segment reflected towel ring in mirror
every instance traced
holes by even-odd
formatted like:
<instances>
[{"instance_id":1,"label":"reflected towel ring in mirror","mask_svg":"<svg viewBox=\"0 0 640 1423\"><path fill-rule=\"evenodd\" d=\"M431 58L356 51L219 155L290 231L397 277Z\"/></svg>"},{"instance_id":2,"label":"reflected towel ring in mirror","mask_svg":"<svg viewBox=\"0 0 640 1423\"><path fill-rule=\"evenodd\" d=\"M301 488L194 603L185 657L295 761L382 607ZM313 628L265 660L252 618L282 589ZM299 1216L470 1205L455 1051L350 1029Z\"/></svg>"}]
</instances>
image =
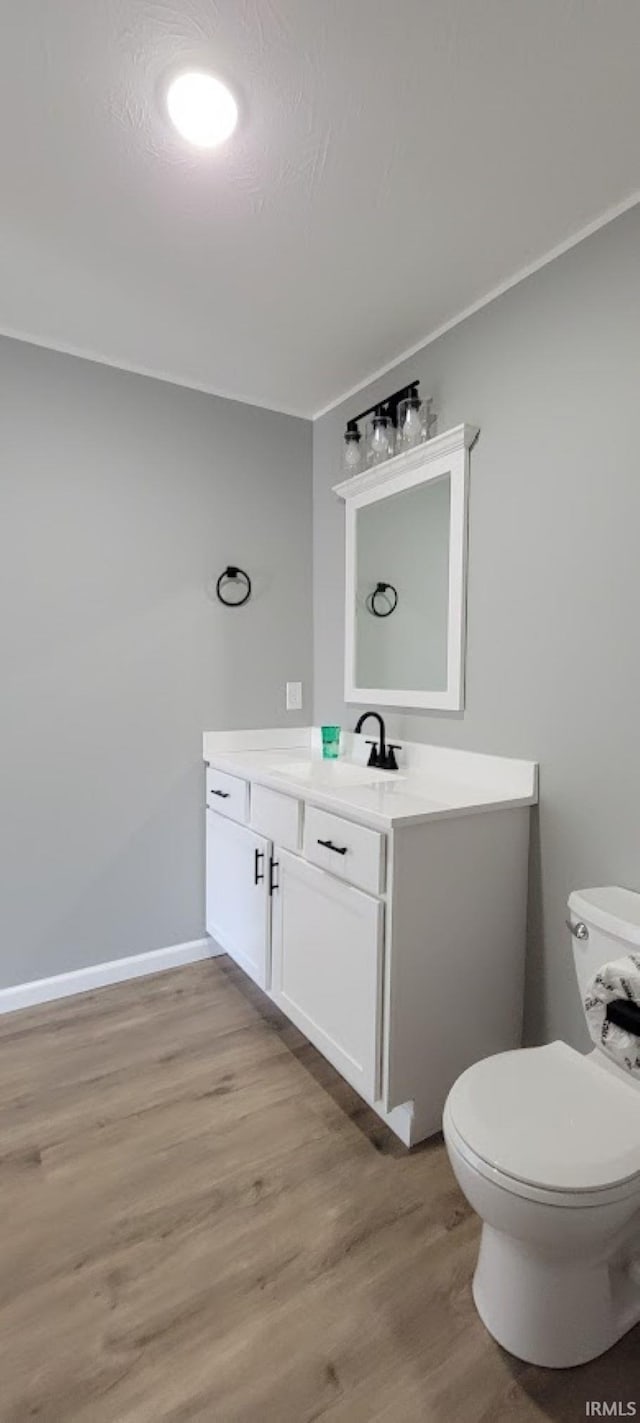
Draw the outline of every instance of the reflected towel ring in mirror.
<instances>
[{"instance_id":1,"label":"reflected towel ring in mirror","mask_svg":"<svg viewBox=\"0 0 640 1423\"><path fill-rule=\"evenodd\" d=\"M371 614L378 618L385 618L389 616L395 611L398 601L398 594L396 588L388 582L379 581L374 589L368 596L366 600L366 607Z\"/></svg>"},{"instance_id":2,"label":"reflected towel ring in mirror","mask_svg":"<svg viewBox=\"0 0 640 1423\"><path fill-rule=\"evenodd\" d=\"M252 588L251 579L247 573L235 566L227 566L218 579L216 585L216 593L219 600L226 607L241 607L250 599ZM234 590L234 595L229 598L228 594ZM227 596L223 596L223 591L227 592Z\"/></svg>"}]
</instances>

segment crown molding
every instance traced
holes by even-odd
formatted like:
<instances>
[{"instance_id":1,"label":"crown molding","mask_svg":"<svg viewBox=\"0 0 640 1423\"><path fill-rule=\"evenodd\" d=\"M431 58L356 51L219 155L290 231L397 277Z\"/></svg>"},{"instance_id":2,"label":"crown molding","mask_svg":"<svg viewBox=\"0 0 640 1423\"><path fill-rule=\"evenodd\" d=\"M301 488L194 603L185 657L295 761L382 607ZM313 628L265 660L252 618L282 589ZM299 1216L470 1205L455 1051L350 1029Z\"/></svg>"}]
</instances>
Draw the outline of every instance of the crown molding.
<instances>
[{"instance_id":1,"label":"crown molding","mask_svg":"<svg viewBox=\"0 0 640 1423\"><path fill-rule=\"evenodd\" d=\"M45 337L9 327L0 324L0 336L9 339L67 356L180 388L211 396L218 399L241 404L308 422L313 418L307 411L275 405L258 399L224 391L206 383L200 383L193 379L184 378L174 373L110 357L96 351L76 346L58 339Z\"/></svg>"},{"instance_id":2,"label":"crown molding","mask_svg":"<svg viewBox=\"0 0 640 1423\"><path fill-rule=\"evenodd\" d=\"M409 347L397 353L388 361L368 374L316 411L291 407L220 389L208 383L185 377L175 372L150 368L141 364L107 356L103 353L58 339L0 324L0 335L48 350L201 393L313 423L365 390L377 380L386 375L504 294L640 203L640 190L636 190L625 199L609 208L594 220L489 291L446 321L427 333Z\"/></svg>"},{"instance_id":3,"label":"crown molding","mask_svg":"<svg viewBox=\"0 0 640 1423\"><path fill-rule=\"evenodd\" d=\"M640 204L640 190L636 190L625 199L607 209L594 220L548 251L540 258L519 269L511 276L455 315L426 334L419 340L396 355L384 365L379 367L317 411L311 418L315 422L365 390L376 381L389 373L501 296L630 210Z\"/></svg>"}]
</instances>

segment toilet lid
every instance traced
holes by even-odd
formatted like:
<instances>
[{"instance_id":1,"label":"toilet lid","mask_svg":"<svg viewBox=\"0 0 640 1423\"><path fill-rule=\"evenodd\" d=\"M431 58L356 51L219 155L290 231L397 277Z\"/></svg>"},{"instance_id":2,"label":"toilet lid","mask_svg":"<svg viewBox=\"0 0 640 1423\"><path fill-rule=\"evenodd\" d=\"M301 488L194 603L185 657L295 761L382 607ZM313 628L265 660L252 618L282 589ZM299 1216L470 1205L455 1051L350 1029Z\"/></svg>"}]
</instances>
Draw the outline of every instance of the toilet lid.
<instances>
[{"instance_id":1,"label":"toilet lid","mask_svg":"<svg viewBox=\"0 0 640 1423\"><path fill-rule=\"evenodd\" d=\"M545 1047L504 1053L474 1064L457 1080L448 1097L448 1110L455 1129L473 1152L493 1168L521 1182L550 1190L595 1191L618 1185L640 1174L640 1092L560 1041Z\"/></svg>"}]
</instances>

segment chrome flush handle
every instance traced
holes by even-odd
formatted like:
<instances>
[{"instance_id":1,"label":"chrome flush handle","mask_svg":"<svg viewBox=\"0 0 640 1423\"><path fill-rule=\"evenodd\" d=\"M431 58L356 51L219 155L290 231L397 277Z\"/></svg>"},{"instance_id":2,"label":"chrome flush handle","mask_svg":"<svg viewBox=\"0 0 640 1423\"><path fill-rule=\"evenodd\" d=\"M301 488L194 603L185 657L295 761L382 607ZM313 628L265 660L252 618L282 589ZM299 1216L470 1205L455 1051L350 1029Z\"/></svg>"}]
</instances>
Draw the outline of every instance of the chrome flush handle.
<instances>
[{"instance_id":1,"label":"chrome flush handle","mask_svg":"<svg viewBox=\"0 0 640 1423\"><path fill-rule=\"evenodd\" d=\"M570 919L566 919L565 922L572 935L579 941L586 941L589 937L589 933L587 925L581 921L573 923Z\"/></svg>"}]
</instances>

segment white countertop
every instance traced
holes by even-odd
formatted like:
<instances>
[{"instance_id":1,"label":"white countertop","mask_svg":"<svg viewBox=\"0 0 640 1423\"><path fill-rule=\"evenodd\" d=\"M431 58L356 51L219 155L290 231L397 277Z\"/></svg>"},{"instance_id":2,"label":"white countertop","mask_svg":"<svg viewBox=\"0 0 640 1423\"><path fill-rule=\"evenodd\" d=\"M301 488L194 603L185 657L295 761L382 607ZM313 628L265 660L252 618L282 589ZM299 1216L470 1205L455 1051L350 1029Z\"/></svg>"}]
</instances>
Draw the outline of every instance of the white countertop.
<instances>
[{"instance_id":1,"label":"white countertop","mask_svg":"<svg viewBox=\"0 0 640 1423\"><path fill-rule=\"evenodd\" d=\"M340 775L357 778L364 773L369 752L364 737L343 733L343 754L337 763L321 759L319 728L302 728L204 734L202 755L209 765L380 830L432 820L510 807L531 805L537 801L537 763L405 742L398 754L399 772L370 771L377 778L374 784L343 782Z\"/></svg>"}]
</instances>

